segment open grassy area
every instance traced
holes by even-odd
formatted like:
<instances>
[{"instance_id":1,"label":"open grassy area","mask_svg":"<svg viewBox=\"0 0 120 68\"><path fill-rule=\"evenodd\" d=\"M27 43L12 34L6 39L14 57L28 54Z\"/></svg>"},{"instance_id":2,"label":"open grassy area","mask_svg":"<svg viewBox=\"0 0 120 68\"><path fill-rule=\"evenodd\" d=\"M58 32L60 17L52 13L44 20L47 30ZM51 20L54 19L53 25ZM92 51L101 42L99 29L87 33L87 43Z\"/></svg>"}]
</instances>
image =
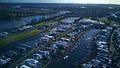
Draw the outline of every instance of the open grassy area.
<instances>
[{"instance_id":1,"label":"open grassy area","mask_svg":"<svg viewBox=\"0 0 120 68\"><path fill-rule=\"evenodd\" d=\"M112 25L116 23L115 21L108 21L107 18L103 17L104 18L98 18L99 21L109 25Z\"/></svg>"},{"instance_id":2,"label":"open grassy area","mask_svg":"<svg viewBox=\"0 0 120 68\"><path fill-rule=\"evenodd\" d=\"M7 38L1 39L0 40L0 47L1 47L15 41L29 37L41 32L43 32L41 30L33 29L34 30L30 30L25 32L19 33L15 35L8 36Z\"/></svg>"},{"instance_id":3,"label":"open grassy area","mask_svg":"<svg viewBox=\"0 0 120 68\"><path fill-rule=\"evenodd\" d=\"M41 22L32 26L36 27L34 28L39 28L37 27L42 26L46 24L50 23L50 21L48 22Z\"/></svg>"},{"instance_id":4,"label":"open grassy area","mask_svg":"<svg viewBox=\"0 0 120 68\"><path fill-rule=\"evenodd\" d=\"M1 39L0 40L0 47L1 47L15 41L23 39L28 37L33 36L43 31L44 30L38 30L36 29L40 26L42 26L46 24L51 22L41 22L32 26L34 26L34 29L22 32L15 34L13 34L5 38Z\"/></svg>"}]
</instances>

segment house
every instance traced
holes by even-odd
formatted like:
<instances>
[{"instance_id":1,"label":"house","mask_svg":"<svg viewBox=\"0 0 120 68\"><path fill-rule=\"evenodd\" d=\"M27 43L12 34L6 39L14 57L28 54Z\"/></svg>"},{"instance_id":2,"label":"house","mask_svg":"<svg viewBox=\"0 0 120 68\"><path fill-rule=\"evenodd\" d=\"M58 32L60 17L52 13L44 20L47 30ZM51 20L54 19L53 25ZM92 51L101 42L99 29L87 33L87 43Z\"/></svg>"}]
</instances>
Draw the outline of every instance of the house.
<instances>
[{"instance_id":1,"label":"house","mask_svg":"<svg viewBox=\"0 0 120 68\"><path fill-rule=\"evenodd\" d=\"M53 52L55 53L56 51L56 49L58 49L57 45L53 43L53 44L50 45L49 49Z\"/></svg>"},{"instance_id":2,"label":"house","mask_svg":"<svg viewBox=\"0 0 120 68\"><path fill-rule=\"evenodd\" d=\"M47 51L38 50L37 53L41 55L45 58L50 58L50 53L51 52Z\"/></svg>"},{"instance_id":3,"label":"house","mask_svg":"<svg viewBox=\"0 0 120 68\"><path fill-rule=\"evenodd\" d=\"M50 48L54 49L53 50L58 48L56 44L55 45L54 43L50 45Z\"/></svg>"},{"instance_id":4,"label":"house","mask_svg":"<svg viewBox=\"0 0 120 68\"><path fill-rule=\"evenodd\" d=\"M51 39L54 39L54 36L46 35L44 36Z\"/></svg>"},{"instance_id":5,"label":"house","mask_svg":"<svg viewBox=\"0 0 120 68\"><path fill-rule=\"evenodd\" d=\"M17 29L15 28L11 30L12 33L16 33L21 32Z\"/></svg>"},{"instance_id":6,"label":"house","mask_svg":"<svg viewBox=\"0 0 120 68\"><path fill-rule=\"evenodd\" d=\"M120 36L117 36L117 42L120 49Z\"/></svg>"},{"instance_id":7,"label":"house","mask_svg":"<svg viewBox=\"0 0 120 68\"><path fill-rule=\"evenodd\" d=\"M59 39L62 41L68 42L72 41L71 40L67 38L63 38L65 37Z\"/></svg>"},{"instance_id":8,"label":"house","mask_svg":"<svg viewBox=\"0 0 120 68\"><path fill-rule=\"evenodd\" d=\"M22 29L25 30L32 29L34 27L31 25L26 25L28 26L23 26Z\"/></svg>"},{"instance_id":9,"label":"house","mask_svg":"<svg viewBox=\"0 0 120 68\"><path fill-rule=\"evenodd\" d=\"M3 38L8 37L8 32L4 32L0 33L0 38Z\"/></svg>"},{"instance_id":10,"label":"house","mask_svg":"<svg viewBox=\"0 0 120 68\"><path fill-rule=\"evenodd\" d=\"M68 45L69 47L68 42L63 41L59 40L60 41L56 41L55 44L56 44L58 48L64 48L64 49L68 47Z\"/></svg>"},{"instance_id":11,"label":"house","mask_svg":"<svg viewBox=\"0 0 120 68\"><path fill-rule=\"evenodd\" d=\"M92 64L92 67L95 68L102 68L103 66L104 65L100 63L102 62L100 61L96 59L95 59Z\"/></svg>"},{"instance_id":12,"label":"house","mask_svg":"<svg viewBox=\"0 0 120 68\"><path fill-rule=\"evenodd\" d=\"M107 30L102 30L98 35L108 36L109 34Z\"/></svg>"},{"instance_id":13,"label":"house","mask_svg":"<svg viewBox=\"0 0 120 68\"><path fill-rule=\"evenodd\" d=\"M73 22L77 19L79 19L79 17L69 17L64 19L63 19L60 21L64 24L71 24L71 25L75 23Z\"/></svg>"},{"instance_id":14,"label":"house","mask_svg":"<svg viewBox=\"0 0 120 68\"><path fill-rule=\"evenodd\" d=\"M58 28L57 31L58 32L65 32L67 30L65 29Z\"/></svg>"},{"instance_id":15,"label":"house","mask_svg":"<svg viewBox=\"0 0 120 68\"><path fill-rule=\"evenodd\" d=\"M26 26L25 26L17 28L19 32L20 31L27 30L34 28L33 27L32 25L28 25Z\"/></svg>"},{"instance_id":16,"label":"house","mask_svg":"<svg viewBox=\"0 0 120 68\"><path fill-rule=\"evenodd\" d=\"M10 58L15 57L17 54L17 52L11 50L7 52L6 51L5 56L6 56Z\"/></svg>"},{"instance_id":17,"label":"house","mask_svg":"<svg viewBox=\"0 0 120 68\"><path fill-rule=\"evenodd\" d=\"M96 43L99 44L107 44L107 40L106 36L101 35L97 35L97 39Z\"/></svg>"},{"instance_id":18,"label":"house","mask_svg":"<svg viewBox=\"0 0 120 68\"><path fill-rule=\"evenodd\" d=\"M39 60L43 58L42 55L41 55L37 53L36 53L32 55L32 58L36 60Z\"/></svg>"},{"instance_id":19,"label":"house","mask_svg":"<svg viewBox=\"0 0 120 68\"><path fill-rule=\"evenodd\" d=\"M46 37L41 37L41 41L44 43L48 43L50 40L50 38Z\"/></svg>"},{"instance_id":20,"label":"house","mask_svg":"<svg viewBox=\"0 0 120 68\"><path fill-rule=\"evenodd\" d=\"M0 65L2 65L7 63L12 59L10 58L9 58L3 55L3 56L0 57Z\"/></svg>"},{"instance_id":21,"label":"house","mask_svg":"<svg viewBox=\"0 0 120 68\"><path fill-rule=\"evenodd\" d=\"M21 65L20 68L32 68L26 65Z\"/></svg>"},{"instance_id":22,"label":"house","mask_svg":"<svg viewBox=\"0 0 120 68\"><path fill-rule=\"evenodd\" d=\"M85 29L89 26L87 25L81 25L82 28Z\"/></svg>"},{"instance_id":23,"label":"house","mask_svg":"<svg viewBox=\"0 0 120 68\"><path fill-rule=\"evenodd\" d=\"M36 68L38 66L39 62L37 60L33 59L26 59L23 63L23 65L26 65L30 67Z\"/></svg>"},{"instance_id":24,"label":"house","mask_svg":"<svg viewBox=\"0 0 120 68\"><path fill-rule=\"evenodd\" d=\"M84 64L83 63L82 68L91 68L92 66L92 64Z\"/></svg>"},{"instance_id":25,"label":"house","mask_svg":"<svg viewBox=\"0 0 120 68\"><path fill-rule=\"evenodd\" d=\"M19 53L23 53L27 51L28 50L24 47L18 47L17 53L18 52Z\"/></svg>"},{"instance_id":26,"label":"house","mask_svg":"<svg viewBox=\"0 0 120 68\"><path fill-rule=\"evenodd\" d=\"M21 47L23 47L29 50L32 49L32 46L29 45L24 43L24 45L23 43Z\"/></svg>"},{"instance_id":27,"label":"house","mask_svg":"<svg viewBox=\"0 0 120 68\"><path fill-rule=\"evenodd\" d=\"M66 37L75 38L75 35L79 33L77 31L73 31L75 32L72 32L66 35L68 36Z\"/></svg>"},{"instance_id":28,"label":"house","mask_svg":"<svg viewBox=\"0 0 120 68\"><path fill-rule=\"evenodd\" d=\"M98 57L95 58L100 61L103 65L108 66L109 64L109 60L108 60Z\"/></svg>"},{"instance_id":29,"label":"house","mask_svg":"<svg viewBox=\"0 0 120 68\"><path fill-rule=\"evenodd\" d=\"M46 28L48 28L56 26L58 22L57 21L53 21L50 23L45 25Z\"/></svg>"}]
</instances>

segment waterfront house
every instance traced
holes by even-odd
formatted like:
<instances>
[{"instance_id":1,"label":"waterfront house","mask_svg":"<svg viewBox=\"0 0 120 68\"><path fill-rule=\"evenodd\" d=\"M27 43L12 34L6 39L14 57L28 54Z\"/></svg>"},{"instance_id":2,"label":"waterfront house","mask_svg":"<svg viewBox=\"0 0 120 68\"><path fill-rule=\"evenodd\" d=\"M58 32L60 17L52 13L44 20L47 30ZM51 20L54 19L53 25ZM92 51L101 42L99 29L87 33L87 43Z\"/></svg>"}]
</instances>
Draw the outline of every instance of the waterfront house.
<instances>
[{"instance_id":1,"label":"waterfront house","mask_svg":"<svg viewBox=\"0 0 120 68\"><path fill-rule=\"evenodd\" d=\"M50 58L50 53L51 52L47 51L38 50L37 53L41 55L45 58Z\"/></svg>"},{"instance_id":2,"label":"waterfront house","mask_svg":"<svg viewBox=\"0 0 120 68\"><path fill-rule=\"evenodd\" d=\"M19 53L23 53L27 51L28 50L24 47L18 47L17 53L18 52Z\"/></svg>"},{"instance_id":3,"label":"waterfront house","mask_svg":"<svg viewBox=\"0 0 120 68\"><path fill-rule=\"evenodd\" d=\"M56 51L56 49L58 49L57 45L53 43L54 44L51 44L49 48L50 48L51 51L55 53Z\"/></svg>"},{"instance_id":4,"label":"waterfront house","mask_svg":"<svg viewBox=\"0 0 120 68\"><path fill-rule=\"evenodd\" d=\"M39 63L37 60L33 59L26 59L23 63L23 65L26 65L33 68L36 68Z\"/></svg>"},{"instance_id":5,"label":"waterfront house","mask_svg":"<svg viewBox=\"0 0 120 68\"><path fill-rule=\"evenodd\" d=\"M39 60L43 58L42 55L41 55L37 53L36 53L32 55L32 58L36 60Z\"/></svg>"},{"instance_id":6,"label":"waterfront house","mask_svg":"<svg viewBox=\"0 0 120 68\"><path fill-rule=\"evenodd\" d=\"M70 42L70 39L66 38L62 37L64 38L60 38L60 40L64 42L65 41L66 42Z\"/></svg>"},{"instance_id":7,"label":"waterfront house","mask_svg":"<svg viewBox=\"0 0 120 68\"><path fill-rule=\"evenodd\" d=\"M0 33L0 38L3 38L8 37L8 32L4 32Z\"/></svg>"},{"instance_id":8,"label":"waterfront house","mask_svg":"<svg viewBox=\"0 0 120 68\"><path fill-rule=\"evenodd\" d=\"M46 35L44 36L50 39L54 39L54 36Z\"/></svg>"},{"instance_id":9,"label":"waterfront house","mask_svg":"<svg viewBox=\"0 0 120 68\"><path fill-rule=\"evenodd\" d=\"M28 26L23 26L22 29L25 30L32 29L34 27L31 25L26 25Z\"/></svg>"},{"instance_id":10,"label":"waterfront house","mask_svg":"<svg viewBox=\"0 0 120 68\"><path fill-rule=\"evenodd\" d=\"M12 58L16 56L17 54L17 52L11 50L7 52L6 51L5 56L6 56L10 58Z\"/></svg>"},{"instance_id":11,"label":"waterfront house","mask_svg":"<svg viewBox=\"0 0 120 68\"><path fill-rule=\"evenodd\" d=\"M83 63L82 68L91 68L92 66L92 64L84 64Z\"/></svg>"},{"instance_id":12,"label":"waterfront house","mask_svg":"<svg viewBox=\"0 0 120 68\"><path fill-rule=\"evenodd\" d=\"M3 56L0 57L0 65L2 65L7 63L12 59L10 58L9 58L3 55Z\"/></svg>"},{"instance_id":13,"label":"waterfront house","mask_svg":"<svg viewBox=\"0 0 120 68\"><path fill-rule=\"evenodd\" d=\"M69 47L68 42L63 41L59 40L54 43L56 44L58 48L63 48L64 49L68 47L68 45Z\"/></svg>"},{"instance_id":14,"label":"waterfront house","mask_svg":"<svg viewBox=\"0 0 120 68\"><path fill-rule=\"evenodd\" d=\"M50 40L50 38L46 37L41 37L41 41L44 43L48 43Z\"/></svg>"},{"instance_id":15,"label":"waterfront house","mask_svg":"<svg viewBox=\"0 0 120 68\"><path fill-rule=\"evenodd\" d=\"M21 65L20 68L32 68L26 65Z\"/></svg>"}]
</instances>

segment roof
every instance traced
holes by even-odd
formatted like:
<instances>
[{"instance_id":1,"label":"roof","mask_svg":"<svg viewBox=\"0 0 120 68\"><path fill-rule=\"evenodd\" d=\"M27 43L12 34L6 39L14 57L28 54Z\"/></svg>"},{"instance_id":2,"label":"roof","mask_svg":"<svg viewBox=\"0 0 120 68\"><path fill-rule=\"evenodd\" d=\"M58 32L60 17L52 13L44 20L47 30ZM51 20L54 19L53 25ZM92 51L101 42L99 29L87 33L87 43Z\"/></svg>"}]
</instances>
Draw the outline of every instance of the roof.
<instances>
[{"instance_id":1,"label":"roof","mask_svg":"<svg viewBox=\"0 0 120 68\"><path fill-rule=\"evenodd\" d=\"M20 68L32 68L26 65L21 65Z\"/></svg>"}]
</instances>

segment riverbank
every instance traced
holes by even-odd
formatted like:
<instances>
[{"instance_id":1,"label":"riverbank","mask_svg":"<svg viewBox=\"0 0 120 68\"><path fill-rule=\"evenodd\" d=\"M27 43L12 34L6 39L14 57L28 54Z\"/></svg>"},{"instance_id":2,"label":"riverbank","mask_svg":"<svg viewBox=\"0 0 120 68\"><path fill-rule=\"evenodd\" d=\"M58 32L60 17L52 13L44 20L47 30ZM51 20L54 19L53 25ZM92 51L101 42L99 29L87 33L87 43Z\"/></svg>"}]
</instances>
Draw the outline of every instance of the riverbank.
<instances>
[{"instance_id":1,"label":"riverbank","mask_svg":"<svg viewBox=\"0 0 120 68\"><path fill-rule=\"evenodd\" d=\"M47 29L43 30L39 30L38 27L42 26L51 22L52 20L49 21L41 22L37 24L32 25L34 26L34 29L22 32L13 34L5 38L1 39L0 40L0 48L4 46L9 44L18 40L21 40L27 38L31 36L33 36L39 33L46 31ZM60 16L56 17L56 21L57 20L64 18L64 16ZM55 20L55 19L54 18L54 20ZM48 30L49 30L50 29L48 29Z\"/></svg>"}]
</instances>

